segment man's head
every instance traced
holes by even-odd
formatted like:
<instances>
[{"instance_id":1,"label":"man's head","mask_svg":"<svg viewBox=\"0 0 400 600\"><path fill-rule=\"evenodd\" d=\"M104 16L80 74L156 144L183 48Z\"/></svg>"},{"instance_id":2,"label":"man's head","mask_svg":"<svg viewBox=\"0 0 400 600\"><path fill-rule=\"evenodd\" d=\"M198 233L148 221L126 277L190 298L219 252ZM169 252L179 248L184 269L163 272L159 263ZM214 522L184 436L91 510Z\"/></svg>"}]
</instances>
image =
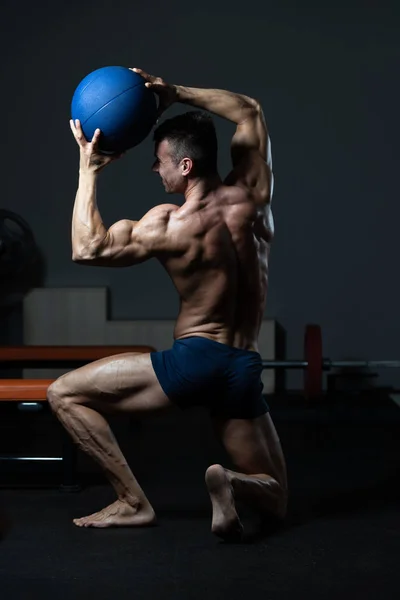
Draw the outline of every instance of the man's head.
<instances>
[{"instance_id":1,"label":"man's head","mask_svg":"<svg viewBox=\"0 0 400 600\"><path fill-rule=\"evenodd\" d=\"M155 151L156 159L153 165L153 171L158 172L163 181L167 193L184 193L190 181L196 178L207 178L215 176L217 172L217 139L214 124L210 116L200 111L191 111L166 120L154 132Z\"/></svg>"}]
</instances>

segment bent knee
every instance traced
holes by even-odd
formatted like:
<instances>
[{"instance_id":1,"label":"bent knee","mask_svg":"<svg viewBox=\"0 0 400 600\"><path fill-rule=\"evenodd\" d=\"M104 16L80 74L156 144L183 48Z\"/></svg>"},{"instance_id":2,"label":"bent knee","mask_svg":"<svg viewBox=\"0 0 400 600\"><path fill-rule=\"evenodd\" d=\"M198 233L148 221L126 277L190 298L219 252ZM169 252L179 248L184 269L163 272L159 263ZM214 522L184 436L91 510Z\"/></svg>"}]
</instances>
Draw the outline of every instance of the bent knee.
<instances>
[{"instance_id":1,"label":"bent knee","mask_svg":"<svg viewBox=\"0 0 400 600\"><path fill-rule=\"evenodd\" d=\"M64 406L68 404L73 396L72 391L68 383L68 374L61 376L52 383L50 385L47 390L47 399L53 411L59 410L61 406Z\"/></svg>"}]
</instances>

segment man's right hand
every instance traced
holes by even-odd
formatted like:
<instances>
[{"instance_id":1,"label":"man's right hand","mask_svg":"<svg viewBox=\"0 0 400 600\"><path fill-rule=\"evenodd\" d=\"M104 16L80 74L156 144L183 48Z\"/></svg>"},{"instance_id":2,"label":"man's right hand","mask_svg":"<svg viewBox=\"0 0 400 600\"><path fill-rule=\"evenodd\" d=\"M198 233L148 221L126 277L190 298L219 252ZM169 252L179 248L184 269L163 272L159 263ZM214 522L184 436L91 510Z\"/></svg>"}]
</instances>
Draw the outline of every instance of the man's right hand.
<instances>
[{"instance_id":1,"label":"man's right hand","mask_svg":"<svg viewBox=\"0 0 400 600\"><path fill-rule=\"evenodd\" d=\"M153 76L138 68L132 68L131 70L141 76L146 80L145 86L158 95L159 99L159 103L157 113L157 120L165 110L175 102L177 101L177 94L176 87L167 83L160 77Z\"/></svg>"}]
</instances>

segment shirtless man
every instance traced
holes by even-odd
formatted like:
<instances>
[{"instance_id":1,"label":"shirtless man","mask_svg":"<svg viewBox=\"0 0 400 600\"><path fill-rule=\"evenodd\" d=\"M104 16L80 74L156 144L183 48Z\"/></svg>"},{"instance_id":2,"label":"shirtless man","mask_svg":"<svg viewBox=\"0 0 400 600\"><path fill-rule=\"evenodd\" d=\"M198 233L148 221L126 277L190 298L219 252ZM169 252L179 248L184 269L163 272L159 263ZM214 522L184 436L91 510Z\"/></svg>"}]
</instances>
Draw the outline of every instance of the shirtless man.
<instances>
[{"instance_id":1,"label":"shirtless man","mask_svg":"<svg viewBox=\"0 0 400 600\"><path fill-rule=\"evenodd\" d=\"M69 123L80 149L79 183L72 218L72 239L73 261L84 265L118 267L134 265L156 257L169 274L179 294L181 306L175 329L173 346L170 350L148 354L122 354L97 361L62 376L49 387L48 397L52 410L80 448L100 464L116 492L117 500L99 512L73 521L79 527L137 526L155 524L155 512L129 467L103 414L142 414L178 407L182 409L201 404L208 409L216 431L234 465L235 472L215 463L206 470L205 479L212 505L212 531L224 539L241 538L243 528L237 510L237 502L251 507L263 516L284 517L287 503L286 467L279 440L262 395L261 358L258 352L258 336L266 302L269 252L274 233L271 205L273 182L270 142L262 110L258 102L246 96L217 89L198 89L169 84L138 69L133 69L145 78L147 86L159 96L159 115L175 101L202 109L182 114L163 122L154 132L155 160L152 168L161 178L167 193L184 194L184 205L162 204L154 207L138 221L121 220L107 229L103 223L97 206L96 187L99 172L116 158L98 152L99 130L88 143L78 121ZM212 120L205 110L236 123L231 150L233 169L223 182L217 171L217 138Z\"/></svg>"}]
</instances>

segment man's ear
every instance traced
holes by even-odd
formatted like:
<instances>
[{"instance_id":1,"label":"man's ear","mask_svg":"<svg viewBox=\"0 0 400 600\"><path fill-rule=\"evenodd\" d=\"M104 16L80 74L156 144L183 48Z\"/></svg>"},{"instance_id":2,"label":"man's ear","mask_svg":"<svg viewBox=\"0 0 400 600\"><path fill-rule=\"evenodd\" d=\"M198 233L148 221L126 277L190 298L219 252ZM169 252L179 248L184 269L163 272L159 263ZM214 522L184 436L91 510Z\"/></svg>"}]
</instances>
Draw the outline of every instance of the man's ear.
<instances>
[{"instance_id":1,"label":"man's ear","mask_svg":"<svg viewBox=\"0 0 400 600\"><path fill-rule=\"evenodd\" d=\"M183 176L188 176L191 171L193 167L193 161L189 158L184 158L181 162L181 167L182 171L181 171Z\"/></svg>"}]
</instances>

